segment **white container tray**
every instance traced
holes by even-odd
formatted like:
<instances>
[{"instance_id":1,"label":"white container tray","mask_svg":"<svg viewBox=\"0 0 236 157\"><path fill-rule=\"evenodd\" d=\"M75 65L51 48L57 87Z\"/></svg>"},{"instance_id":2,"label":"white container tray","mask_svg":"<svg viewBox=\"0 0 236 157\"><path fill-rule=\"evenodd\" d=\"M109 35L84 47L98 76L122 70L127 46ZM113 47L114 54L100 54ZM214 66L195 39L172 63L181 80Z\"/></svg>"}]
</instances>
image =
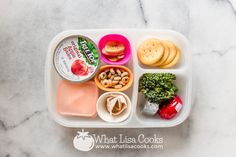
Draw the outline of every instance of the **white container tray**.
<instances>
[{"instance_id":1,"label":"white container tray","mask_svg":"<svg viewBox=\"0 0 236 157\"><path fill-rule=\"evenodd\" d=\"M72 30L63 32L59 34L51 41L48 52L46 61L45 72L45 84L46 94L48 106L49 111L55 121L62 125L67 127L88 128L151 128L170 127L175 126L183 122L188 116L190 112L191 107L192 85L192 58L191 51L189 47L189 42L184 36L177 32L169 30L160 30L138 29L94 29L92 30ZM61 115L56 112L56 104L55 104L58 81L61 79L55 70L53 64L53 56L54 50L59 42L65 38L72 35L83 35L91 38L97 45L100 38L107 34L111 34L112 33L122 34L127 37L130 42L132 50L132 56L129 62L125 66L131 69L134 75L134 81L132 86L128 90L124 92L130 97L132 104L132 109L131 114L128 119L122 122L118 123L111 123L103 121L98 115L96 118L90 118L71 116L67 116ZM142 74L147 73L165 73L167 72L172 73L176 75L176 79L175 83L179 89L177 93L181 98L183 102L183 107L179 113L171 120L165 120L158 117L147 117L141 113L141 104L145 101L141 94L138 93L138 84L139 78ZM181 58L178 64L174 68L166 69L162 69L150 67L145 66L140 63L137 57L137 48L141 42L145 39L151 37L155 37L159 39L169 40L176 44L180 48L181 52ZM106 63L101 63L102 66ZM101 90L100 94L104 92Z\"/></svg>"}]
</instances>

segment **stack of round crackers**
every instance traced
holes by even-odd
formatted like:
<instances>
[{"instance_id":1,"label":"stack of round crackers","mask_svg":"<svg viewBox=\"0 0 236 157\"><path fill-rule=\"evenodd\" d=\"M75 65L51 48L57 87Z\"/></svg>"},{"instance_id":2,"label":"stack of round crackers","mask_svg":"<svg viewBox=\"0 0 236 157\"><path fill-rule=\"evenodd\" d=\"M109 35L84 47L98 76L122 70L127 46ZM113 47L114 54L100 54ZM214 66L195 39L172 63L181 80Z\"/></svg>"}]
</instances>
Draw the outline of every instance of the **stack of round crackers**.
<instances>
[{"instance_id":1,"label":"stack of round crackers","mask_svg":"<svg viewBox=\"0 0 236 157\"><path fill-rule=\"evenodd\" d=\"M142 42L138 49L138 57L141 63L145 65L158 67L163 68L169 68L175 66L178 62L180 58L180 49L174 44L170 41L164 40L159 40L154 38L150 38Z\"/></svg>"}]
</instances>

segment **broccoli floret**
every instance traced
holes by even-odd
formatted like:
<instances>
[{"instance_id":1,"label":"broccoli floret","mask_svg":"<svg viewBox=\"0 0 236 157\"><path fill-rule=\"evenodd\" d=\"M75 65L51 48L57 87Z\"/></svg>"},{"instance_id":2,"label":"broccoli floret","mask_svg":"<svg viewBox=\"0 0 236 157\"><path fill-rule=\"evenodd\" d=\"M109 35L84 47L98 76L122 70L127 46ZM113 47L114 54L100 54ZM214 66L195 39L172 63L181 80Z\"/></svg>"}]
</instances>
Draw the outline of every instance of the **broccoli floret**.
<instances>
[{"instance_id":1,"label":"broccoli floret","mask_svg":"<svg viewBox=\"0 0 236 157\"><path fill-rule=\"evenodd\" d=\"M162 101L168 100L169 99L174 98L175 94L176 93L178 89L177 88L173 82L176 78L177 77L173 74L169 73L145 73L140 77L139 84L139 92L142 92L147 100L150 102L155 103L159 103Z\"/></svg>"}]
</instances>

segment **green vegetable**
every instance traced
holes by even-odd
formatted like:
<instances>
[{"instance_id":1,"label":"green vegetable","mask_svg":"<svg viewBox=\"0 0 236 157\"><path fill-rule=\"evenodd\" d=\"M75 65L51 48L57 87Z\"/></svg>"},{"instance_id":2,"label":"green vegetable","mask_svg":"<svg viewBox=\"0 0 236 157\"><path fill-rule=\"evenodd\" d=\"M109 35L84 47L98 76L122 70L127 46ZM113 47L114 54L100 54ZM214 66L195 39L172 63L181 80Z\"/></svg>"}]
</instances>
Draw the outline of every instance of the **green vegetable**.
<instances>
[{"instance_id":1,"label":"green vegetable","mask_svg":"<svg viewBox=\"0 0 236 157\"><path fill-rule=\"evenodd\" d=\"M174 98L175 94L176 91L178 90L173 81L177 78L176 77L174 74L168 73L146 73L142 75L139 80L139 92L142 92L147 100L150 102L155 103L159 103L166 100L173 98Z\"/></svg>"}]
</instances>

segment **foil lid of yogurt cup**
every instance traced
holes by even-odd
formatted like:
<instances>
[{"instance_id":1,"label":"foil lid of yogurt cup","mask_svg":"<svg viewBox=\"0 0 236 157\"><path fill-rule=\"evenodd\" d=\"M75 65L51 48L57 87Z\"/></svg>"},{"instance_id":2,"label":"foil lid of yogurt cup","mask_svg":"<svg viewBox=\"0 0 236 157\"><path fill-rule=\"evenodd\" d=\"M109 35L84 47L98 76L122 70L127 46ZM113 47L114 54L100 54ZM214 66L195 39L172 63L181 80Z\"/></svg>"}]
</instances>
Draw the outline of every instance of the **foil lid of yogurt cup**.
<instances>
[{"instance_id":1,"label":"foil lid of yogurt cup","mask_svg":"<svg viewBox=\"0 0 236 157\"><path fill-rule=\"evenodd\" d=\"M74 82L81 82L89 80L95 75L98 69L100 60L99 51L96 45L92 40L87 37L79 35L75 36L71 36L64 39L58 44L54 52L53 62L56 70L61 77L67 80Z\"/></svg>"}]
</instances>

